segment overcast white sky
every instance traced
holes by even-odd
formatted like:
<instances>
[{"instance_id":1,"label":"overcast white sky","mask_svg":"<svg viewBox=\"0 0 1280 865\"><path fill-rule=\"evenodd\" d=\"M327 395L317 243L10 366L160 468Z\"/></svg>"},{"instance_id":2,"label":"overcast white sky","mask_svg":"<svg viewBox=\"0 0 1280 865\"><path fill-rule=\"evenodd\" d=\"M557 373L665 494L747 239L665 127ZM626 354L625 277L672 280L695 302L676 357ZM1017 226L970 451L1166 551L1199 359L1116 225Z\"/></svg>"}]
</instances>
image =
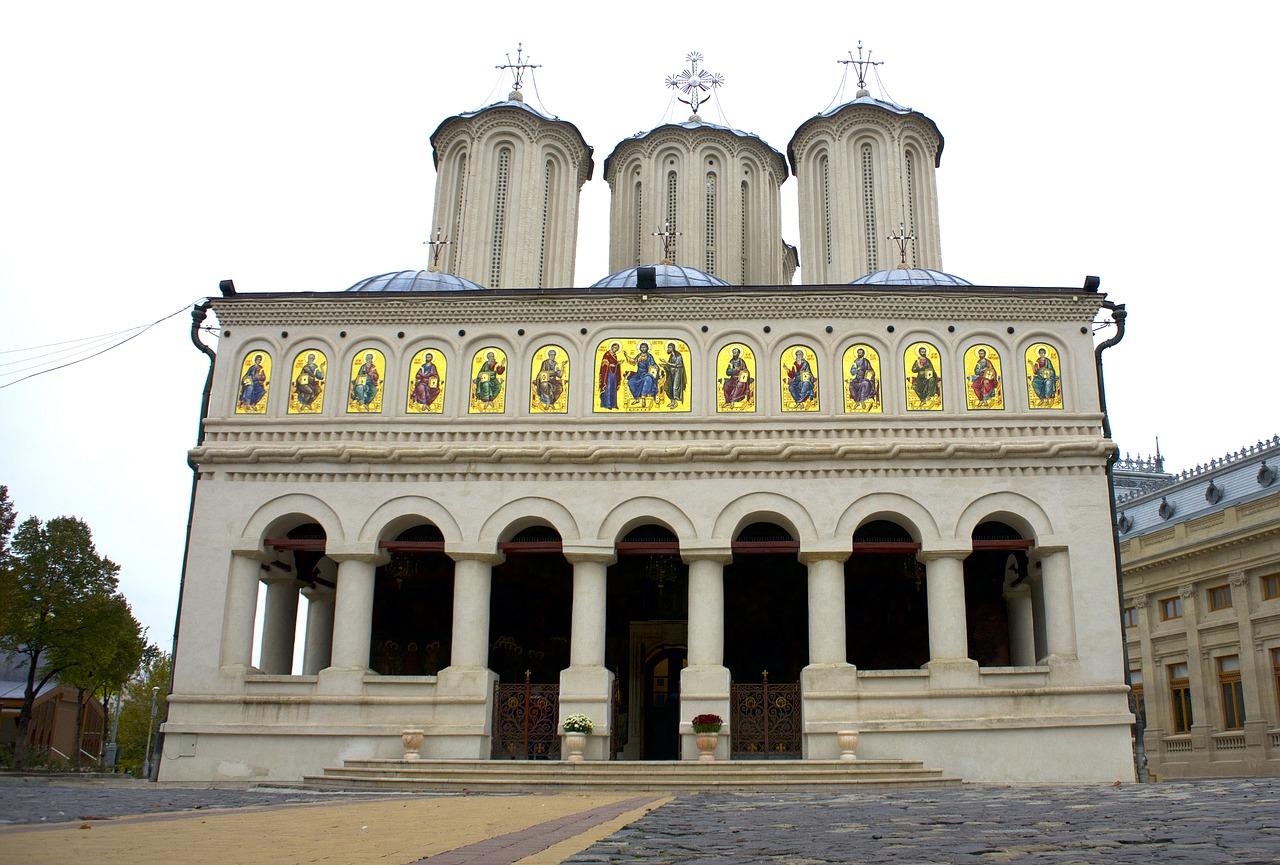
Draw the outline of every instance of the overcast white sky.
<instances>
[{"instance_id":1,"label":"overcast white sky","mask_svg":"<svg viewBox=\"0 0 1280 865\"><path fill-rule=\"evenodd\" d=\"M587 285L606 273L608 192L599 165L620 139L665 120L670 100L662 80L695 48L727 79L720 98L727 120L783 150L797 126L830 103L840 79L838 60L861 39L877 56L889 97L932 116L947 140L938 176L944 268L980 284L1077 286L1091 273L1130 311L1130 335L1105 357L1114 431L1122 449L1150 451L1155 435L1176 470L1280 431L1275 402L1277 170L1274 115L1276 6L1262 3L774 3L768 4L224 3L11 3L0 10L0 352L121 329L177 311L232 277L240 291L340 290L373 273L425 266L434 178L427 137L444 117L506 96L493 67L521 40L538 64L537 86L546 109L576 123L596 152L597 176L584 187L576 282ZM185 451L193 444L206 361L189 343L185 313L97 360L0 390L0 477L23 515L76 514L90 523L100 550L122 565L122 586L154 641L169 647L190 487ZM784 235L797 241L794 179L783 187Z\"/></svg>"}]
</instances>

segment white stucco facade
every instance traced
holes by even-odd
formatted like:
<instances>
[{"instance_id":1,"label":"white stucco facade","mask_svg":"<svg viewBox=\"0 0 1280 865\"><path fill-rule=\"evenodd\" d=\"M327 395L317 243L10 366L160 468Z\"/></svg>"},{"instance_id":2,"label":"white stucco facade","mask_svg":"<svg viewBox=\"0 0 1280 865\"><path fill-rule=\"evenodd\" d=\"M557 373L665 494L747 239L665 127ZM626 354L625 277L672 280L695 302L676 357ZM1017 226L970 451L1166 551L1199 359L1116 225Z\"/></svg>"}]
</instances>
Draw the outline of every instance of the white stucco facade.
<instances>
[{"instance_id":1,"label":"white stucco facade","mask_svg":"<svg viewBox=\"0 0 1280 865\"><path fill-rule=\"evenodd\" d=\"M660 524L675 535L688 570L687 665L681 673L679 715L683 757L696 757L689 720L702 711L730 718L724 569L742 527L764 521L786 529L809 576L786 589L806 599L808 662L801 674L804 757L834 758L837 730L861 731L860 756L911 758L973 781L1129 781L1133 768L1104 462L1114 446L1102 436L1090 328L1102 298L1083 290L807 288L521 292L245 296L213 301L221 334L205 443L191 454L200 472L161 776L162 780L293 779L350 757L399 755L402 728L425 729L424 757L488 757L495 674L489 669L491 569L503 559L501 544L532 524L555 530L572 570L570 662L560 675L560 716L584 711L597 721L587 757L609 757L613 673L606 665L606 580L619 540L637 525ZM383 543L420 523L435 526L454 565L449 664L433 675L377 675L369 669L374 570L387 559ZM847 612L860 596L853 535L872 520L891 520L912 535L927 583L929 661L920 668L861 670L845 658ZM691 408L687 413L603 414L598 410L596 348L618 334L686 342ZM980 667L967 647L964 561L974 548L974 528L991 519L1008 525L1029 543L1027 580L1008 590L1010 663ZM326 587L299 613L297 581L270 565L288 557L268 542L310 522L323 527ZM565 414L531 414L525 385L533 352L548 342L565 347L575 367ZM716 413L717 350L729 342L750 346L759 360L755 413ZM500 346L510 359L510 398L502 415L468 414L467 361L482 346ZM877 347L882 363L883 413L842 411L842 353L853 341ZM305 347L321 346L332 360L324 413L305 416L287 414L288 360ZM405 413L411 358L426 344L442 348L453 371L439 416ZM964 351L981 341L1004 358L1005 409L966 409ZM938 347L945 401L941 411L907 411L905 349L922 339ZM386 356L384 407L378 415L346 413L348 355L376 345ZM796 342L811 346L817 367L819 411L783 413L778 355ZM1034 409L1021 368L1027 347L1049 342L1060 352L1063 409ZM242 357L270 353L278 369L262 415L235 414ZM295 675L283 637L300 614L308 623L303 674ZM260 580L269 583L259 666L253 666L253 626Z\"/></svg>"}]
</instances>

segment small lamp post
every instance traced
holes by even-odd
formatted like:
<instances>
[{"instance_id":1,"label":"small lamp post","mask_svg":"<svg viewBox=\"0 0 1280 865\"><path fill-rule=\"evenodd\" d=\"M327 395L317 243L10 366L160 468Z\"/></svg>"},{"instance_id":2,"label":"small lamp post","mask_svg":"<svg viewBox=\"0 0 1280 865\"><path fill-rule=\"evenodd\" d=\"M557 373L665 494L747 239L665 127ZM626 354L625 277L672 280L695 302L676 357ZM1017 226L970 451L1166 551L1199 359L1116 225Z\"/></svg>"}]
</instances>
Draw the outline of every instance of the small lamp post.
<instances>
[{"instance_id":1,"label":"small lamp post","mask_svg":"<svg viewBox=\"0 0 1280 865\"><path fill-rule=\"evenodd\" d=\"M152 774L152 732L157 712L157 700L159 687L151 687L151 700L149 721L143 771L143 777L150 778Z\"/></svg>"}]
</instances>

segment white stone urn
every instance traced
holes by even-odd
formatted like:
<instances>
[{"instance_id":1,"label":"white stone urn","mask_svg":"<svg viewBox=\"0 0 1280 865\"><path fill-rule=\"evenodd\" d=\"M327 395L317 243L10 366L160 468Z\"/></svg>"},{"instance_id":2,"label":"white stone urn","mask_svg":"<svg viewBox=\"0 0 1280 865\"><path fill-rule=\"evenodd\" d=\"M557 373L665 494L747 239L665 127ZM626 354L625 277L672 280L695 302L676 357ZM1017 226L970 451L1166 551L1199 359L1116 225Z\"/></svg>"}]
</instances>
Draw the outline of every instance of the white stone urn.
<instances>
[{"instance_id":1,"label":"white stone urn","mask_svg":"<svg viewBox=\"0 0 1280 865\"><path fill-rule=\"evenodd\" d=\"M852 761L856 760L855 752L859 741L859 733L856 731L845 730L836 732L837 743L841 751L840 761Z\"/></svg>"},{"instance_id":2,"label":"white stone urn","mask_svg":"<svg viewBox=\"0 0 1280 865\"><path fill-rule=\"evenodd\" d=\"M416 728L402 730L401 738L404 751L403 759L407 761L414 761L420 759L420 751L424 737L424 730Z\"/></svg>"},{"instance_id":3,"label":"white stone urn","mask_svg":"<svg viewBox=\"0 0 1280 865\"><path fill-rule=\"evenodd\" d=\"M566 753L565 759L571 763L579 763L583 762L583 756L587 739L587 734L579 732L566 732L564 735L564 746Z\"/></svg>"},{"instance_id":4,"label":"white stone urn","mask_svg":"<svg viewBox=\"0 0 1280 865\"><path fill-rule=\"evenodd\" d=\"M717 732L697 732L695 740L699 753L698 762L715 762L719 733Z\"/></svg>"}]
</instances>

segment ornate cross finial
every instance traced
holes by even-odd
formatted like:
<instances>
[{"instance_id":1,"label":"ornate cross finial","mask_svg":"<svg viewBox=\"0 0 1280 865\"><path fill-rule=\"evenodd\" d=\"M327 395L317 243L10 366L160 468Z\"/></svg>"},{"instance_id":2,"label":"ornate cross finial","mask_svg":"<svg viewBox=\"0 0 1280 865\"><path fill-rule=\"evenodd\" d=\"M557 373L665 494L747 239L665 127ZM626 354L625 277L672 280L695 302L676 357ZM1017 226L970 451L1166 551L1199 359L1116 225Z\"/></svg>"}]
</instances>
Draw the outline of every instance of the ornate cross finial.
<instances>
[{"instance_id":1,"label":"ornate cross finial","mask_svg":"<svg viewBox=\"0 0 1280 865\"><path fill-rule=\"evenodd\" d=\"M855 60L852 50L848 51L849 60L838 60L837 62L847 66L851 64L855 67L858 80L858 86L857 97L864 97L870 95L866 88L866 75L868 68L882 65L884 61L872 61L871 56L872 51L868 50L864 60L863 53L863 45L860 39L857 44L858 56Z\"/></svg>"},{"instance_id":2,"label":"ornate cross finial","mask_svg":"<svg viewBox=\"0 0 1280 865\"><path fill-rule=\"evenodd\" d=\"M677 237L682 236L682 232L672 230L669 222L664 222L663 230L659 232L652 232L653 236L661 238L664 255L664 264L674 264L674 244Z\"/></svg>"},{"instance_id":3,"label":"ornate cross finial","mask_svg":"<svg viewBox=\"0 0 1280 865\"><path fill-rule=\"evenodd\" d=\"M897 232L889 235L887 239L891 240L897 245L900 255L900 265L902 269L907 269L907 245L911 242L915 242L916 238L913 232L909 233L906 230L904 224L900 222L899 228Z\"/></svg>"},{"instance_id":4,"label":"ornate cross finial","mask_svg":"<svg viewBox=\"0 0 1280 865\"><path fill-rule=\"evenodd\" d=\"M507 62L494 67L500 70L504 69L511 70L513 75L513 83L512 90L508 97L510 101L523 101L523 97L520 92L523 82L523 76L526 69L542 68L540 64L531 64L523 56L522 43L518 43L516 62L512 63L509 53L505 54Z\"/></svg>"},{"instance_id":5,"label":"ornate cross finial","mask_svg":"<svg viewBox=\"0 0 1280 865\"><path fill-rule=\"evenodd\" d=\"M691 67L666 78L666 86L684 93L689 98L677 97L682 103L690 106L692 111L691 122L699 121L698 113L699 106L713 90L724 84L724 77L720 74L698 69L698 63L705 58L700 52L692 51L685 57Z\"/></svg>"},{"instance_id":6,"label":"ornate cross finial","mask_svg":"<svg viewBox=\"0 0 1280 865\"><path fill-rule=\"evenodd\" d=\"M430 270L438 273L440 257L445 247L452 242L447 238L442 238L442 230L437 226L435 233L434 238L423 242L423 245L428 245L432 247Z\"/></svg>"}]
</instances>

